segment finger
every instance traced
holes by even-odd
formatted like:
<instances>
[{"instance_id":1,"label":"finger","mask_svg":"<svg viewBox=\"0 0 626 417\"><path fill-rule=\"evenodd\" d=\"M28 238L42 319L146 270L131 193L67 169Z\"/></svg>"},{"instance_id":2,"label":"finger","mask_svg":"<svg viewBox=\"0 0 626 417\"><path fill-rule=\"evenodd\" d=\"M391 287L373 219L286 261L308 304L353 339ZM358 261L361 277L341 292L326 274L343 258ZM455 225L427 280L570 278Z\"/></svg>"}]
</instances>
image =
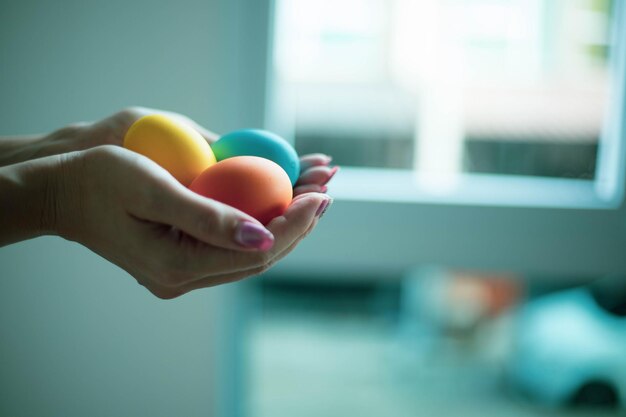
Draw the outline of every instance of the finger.
<instances>
[{"instance_id":1,"label":"finger","mask_svg":"<svg viewBox=\"0 0 626 417\"><path fill-rule=\"evenodd\" d=\"M274 235L274 244L270 250L263 252L251 252L235 251L205 246L193 248L191 252L180 255L186 257L186 267L195 273L195 278L216 275L220 275L248 270L259 267L269 268L276 260L276 256L290 246L309 230L310 226L314 221L319 209L325 208L330 198L322 194L316 193L309 193L293 201L284 214L272 220L266 228Z\"/></svg>"},{"instance_id":2,"label":"finger","mask_svg":"<svg viewBox=\"0 0 626 417\"><path fill-rule=\"evenodd\" d=\"M176 294L175 296L179 296L194 290L235 282L243 279L256 276L264 272L269 268L264 265L259 267L255 267L250 269L231 273L205 277L184 285L175 290ZM316 215L312 222L304 233L299 236L290 246L275 255L274 261L276 262L284 258L295 249L304 238L310 234L317 224L321 216L322 215ZM327 208L332 204L331 200L326 208Z\"/></svg>"},{"instance_id":3,"label":"finger","mask_svg":"<svg viewBox=\"0 0 626 417\"><path fill-rule=\"evenodd\" d=\"M303 194L314 192L320 193L324 193L327 191L327 187L325 185L311 184L307 184L309 185L304 185L298 186L294 188L294 197L296 197Z\"/></svg>"},{"instance_id":4,"label":"finger","mask_svg":"<svg viewBox=\"0 0 626 417\"><path fill-rule=\"evenodd\" d=\"M315 154L310 154L304 155L300 158L300 162L301 172L303 172L308 169L315 166L328 166L332 160L332 157L321 153L317 153Z\"/></svg>"},{"instance_id":5,"label":"finger","mask_svg":"<svg viewBox=\"0 0 626 417\"><path fill-rule=\"evenodd\" d=\"M290 245L296 238L304 233L315 219L318 209L326 207L331 198L320 193L310 193L293 200L284 214L273 219L267 226L268 230L274 234L277 244L271 251L274 255Z\"/></svg>"},{"instance_id":6,"label":"finger","mask_svg":"<svg viewBox=\"0 0 626 417\"><path fill-rule=\"evenodd\" d=\"M312 184L323 185L327 184L333 177L339 169L338 165L332 168L324 166L317 166L302 172L295 186Z\"/></svg>"},{"instance_id":7,"label":"finger","mask_svg":"<svg viewBox=\"0 0 626 417\"><path fill-rule=\"evenodd\" d=\"M205 243L217 247L238 250L267 250L273 245L274 237L260 222L248 215L232 207L194 193L175 181L166 182L161 179L152 192L153 197L149 198L150 203L139 206L133 214L143 219L172 226Z\"/></svg>"}]
</instances>

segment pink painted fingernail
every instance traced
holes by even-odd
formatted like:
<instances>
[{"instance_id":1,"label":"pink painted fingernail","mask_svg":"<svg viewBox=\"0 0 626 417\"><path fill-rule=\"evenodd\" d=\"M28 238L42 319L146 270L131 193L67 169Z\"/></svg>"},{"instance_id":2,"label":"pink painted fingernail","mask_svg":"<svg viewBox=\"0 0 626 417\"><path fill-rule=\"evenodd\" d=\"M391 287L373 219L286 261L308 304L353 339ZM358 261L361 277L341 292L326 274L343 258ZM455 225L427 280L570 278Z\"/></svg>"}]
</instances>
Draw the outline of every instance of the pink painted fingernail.
<instances>
[{"instance_id":1,"label":"pink painted fingernail","mask_svg":"<svg viewBox=\"0 0 626 417\"><path fill-rule=\"evenodd\" d=\"M335 174L339 171L340 167L338 166L336 166L332 168L328 178L327 182L331 180Z\"/></svg>"},{"instance_id":2,"label":"pink painted fingernail","mask_svg":"<svg viewBox=\"0 0 626 417\"><path fill-rule=\"evenodd\" d=\"M329 198L325 198L327 199L324 199L318 208L315 215L316 217L320 217L321 218L329 206L332 200Z\"/></svg>"},{"instance_id":3,"label":"pink painted fingernail","mask_svg":"<svg viewBox=\"0 0 626 417\"><path fill-rule=\"evenodd\" d=\"M268 250L274 245L274 236L265 228L255 223L248 221L243 221L238 226L235 233L235 239L237 243L244 247L258 249L263 251Z\"/></svg>"}]
</instances>

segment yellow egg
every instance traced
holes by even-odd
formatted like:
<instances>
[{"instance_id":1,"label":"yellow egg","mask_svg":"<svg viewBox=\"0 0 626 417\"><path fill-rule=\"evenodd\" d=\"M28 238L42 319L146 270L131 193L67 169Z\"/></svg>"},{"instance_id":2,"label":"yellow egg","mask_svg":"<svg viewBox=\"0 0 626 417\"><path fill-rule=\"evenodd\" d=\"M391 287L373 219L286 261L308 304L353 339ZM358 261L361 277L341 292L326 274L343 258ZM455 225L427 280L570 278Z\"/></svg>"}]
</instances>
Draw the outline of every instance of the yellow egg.
<instances>
[{"instance_id":1,"label":"yellow egg","mask_svg":"<svg viewBox=\"0 0 626 417\"><path fill-rule=\"evenodd\" d=\"M162 114L152 114L138 119L129 129L124 138L124 147L148 157L165 169L184 185L189 186L194 179L208 167L216 163L216 159L208 143L195 129L184 123Z\"/></svg>"}]
</instances>

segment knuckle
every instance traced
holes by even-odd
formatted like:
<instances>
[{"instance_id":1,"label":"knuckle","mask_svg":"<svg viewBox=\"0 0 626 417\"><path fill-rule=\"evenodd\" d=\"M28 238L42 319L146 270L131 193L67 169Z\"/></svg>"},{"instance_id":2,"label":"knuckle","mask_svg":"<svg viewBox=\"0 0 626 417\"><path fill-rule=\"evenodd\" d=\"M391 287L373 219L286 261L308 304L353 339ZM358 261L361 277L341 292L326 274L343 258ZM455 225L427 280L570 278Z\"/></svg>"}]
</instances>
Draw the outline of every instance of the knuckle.
<instances>
[{"instance_id":1,"label":"knuckle","mask_svg":"<svg viewBox=\"0 0 626 417\"><path fill-rule=\"evenodd\" d=\"M55 139L60 139L75 138L80 137L84 130L85 129L90 126L90 123L84 122L74 122L63 127L52 133L50 136Z\"/></svg>"},{"instance_id":2,"label":"knuckle","mask_svg":"<svg viewBox=\"0 0 626 417\"><path fill-rule=\"evenodd\" d=\"M208 206L203 210L201 215L196 216L195 222L195 226L198 233L202 236L214 236L218 231L219 233L220 226L223 222L223 217L222 213L218 210L211 206Z\"/></svg>"},{"instance_id":3,"label":"knuckle","mask_svg":"<svg viewBox=\"0 0 626 417\"><path fill-rule=\"evenodd\" d=\"M135 169L143 171L147 171L152 172L155 166L158 166L158 164L147 157L141 154L135 152L131 152L128 156L130 162L134 167Z\"/></svg>"},{"instance_id":4,"label":"knuckle","mask_svg":"<svg viewBox=\"0 0 626 417\"><path fill-rule=\"evenodd\" d=\"M119 147L114 145L106 144L107 145L102 145L91 148L83 152L85 161L87 166L102 170L110 170L112 164L119 160L121 152L125 152Z\"/></svg>"},{"instance_id":5,"label":"knuckle","mask_svg":"<svg viewBox=\"0 0 626 417\"><path fill-rule=\"evenodd\" d=\"M129 106L120 110L117 114L117 116L125 120L134 120L140 117L145 113L145 109L139 106Z\"/></svg>"}]
</instances>

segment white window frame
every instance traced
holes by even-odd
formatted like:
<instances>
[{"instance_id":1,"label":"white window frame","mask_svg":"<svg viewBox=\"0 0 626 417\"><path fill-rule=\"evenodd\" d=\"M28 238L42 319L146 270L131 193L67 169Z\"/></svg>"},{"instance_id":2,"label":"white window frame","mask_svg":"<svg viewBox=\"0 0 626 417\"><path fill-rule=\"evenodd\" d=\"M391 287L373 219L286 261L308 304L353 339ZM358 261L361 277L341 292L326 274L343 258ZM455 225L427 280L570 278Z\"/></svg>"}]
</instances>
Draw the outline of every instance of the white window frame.
<instances>
[{"instance_id":1,"label":"white window frame","mask_svg":"<svg viewBox=\"0 0 626 417\"><path fill-rule=\"evenodd\" d=\"M626 273L626 208L624 201L626 160L626 4L614 1L611 54L611 100L599 151L596 180L554 179L475 174L462 174L455 186L444 193L435 193L423 186L411 171L383 169L344 168L333 181L329 191L336 201L314 233L272 271L273 275L288 277L313 277L339 279L396 276L417 265L432 264L479 270L502 271L573 278ZM274 127L272 111L277 111L273 95L267 94L266 126ZM269 55L266 68L273 62Z\"/></svg>"}]
</instances>

